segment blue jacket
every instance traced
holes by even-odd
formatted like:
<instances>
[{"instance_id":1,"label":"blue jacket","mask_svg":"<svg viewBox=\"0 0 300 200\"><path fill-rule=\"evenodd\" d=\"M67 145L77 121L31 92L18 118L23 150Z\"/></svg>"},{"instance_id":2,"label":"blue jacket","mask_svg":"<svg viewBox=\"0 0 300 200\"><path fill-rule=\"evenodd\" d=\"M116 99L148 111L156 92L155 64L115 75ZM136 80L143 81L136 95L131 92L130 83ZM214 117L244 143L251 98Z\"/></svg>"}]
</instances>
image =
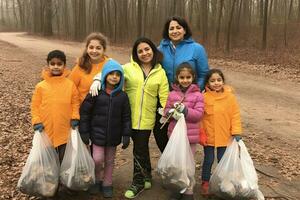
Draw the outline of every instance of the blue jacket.
<instances>
[{"instance_id":1,"label":"blue jacket","mask_svg":"<svg viewBox=\"0 0 300 200\"><path fill-rule=\"evenodd\" d=\"M203 46L195 42L192 38L188 38L183 40L177 45L175 50L170 40L163 39L160 44L158 48L163 53L164 57L162 63L162 65L166 72L170 86L174 83L175 76L177 67L183 62L187 62L193 67L196 72L197 76L197 82L202 91L204 88L204 80L206 75L209 70L208 60L207 57L206 52Z\"/></svg>"},{"instance_id":2,"label":"blue jacket","mask_svg":"<svg viewBox=\"0 0 300 200\"><path fill-rule=\"evenodd\" d=\"M122 136L131 136L131 113L129 101L128 97L126 93L122 91L124 80L124 73L122 68L120 64L113 60L110 60L106 62L102 71L102 86L98 96L92 97L90 93L87 95L80 108L80 122L79 129L83 142L87 144L90 138L93 144L100 146L117 146L121 141ZM113 71L119 71L121 75L120 83L114 88L109 95L106 91L106 76Z\"/></svg>"}]
</instances>

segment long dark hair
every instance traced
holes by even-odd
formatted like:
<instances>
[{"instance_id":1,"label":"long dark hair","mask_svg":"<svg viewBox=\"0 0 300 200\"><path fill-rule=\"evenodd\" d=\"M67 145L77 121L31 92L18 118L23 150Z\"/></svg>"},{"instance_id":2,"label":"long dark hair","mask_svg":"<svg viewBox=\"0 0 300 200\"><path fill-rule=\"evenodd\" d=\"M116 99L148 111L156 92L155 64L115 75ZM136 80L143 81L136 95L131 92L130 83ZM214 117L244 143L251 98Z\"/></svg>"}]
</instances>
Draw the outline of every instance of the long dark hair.
<instances>
[{"instance_id":1,"label":"long dark hair","mask_svg":"<svg viewBox=\"0 0 300 200\"><path fill-rule=\"evenodd\" d=\"M79 59L79 63L78 63L80 68L84 70L85 72L89 74L91 71L92 66L90 57L89 56L87 53L87 48L91 41L92 40L98 40L100 44L101 44L105 52L107 45L108 41L106 37L101 33L97 32L93 32L87 36L85 40L86 42L85 49L82 55Z\"/></svg>"},{"instance_id":2,"label":"long dark hair","mask_svg":"<svg viewBox=\"0 0 300 200\"><path fill-rule=\"evenodd\" d=\"M183 27L186 33L185 32L184 39L187 39L192 36L192 33L187 22L184 18L177 16L173 16L169 18L168 19L165 24L164 26L163 33L162 35L164 39L166 39L170 40L169 35L169 28L171 21L177 21L179 25Z\"/></svg>"},{"instance_id":3,"label":"long dark hair","mask_svg":"<svg viewBox=\"0 0 300 200\"><path fill-rule=\"evenodd\" d=\"M153 52L153 58L151 62L151 65L154 67L156 64L161 63L161 62L163 58L163 54L159 51L155 45L150 39L143 37L139 38L135 41L135 42L132 49L132 57L134 61L140 65L141 65L141 62L138 57L137 50L138 45L142 43L147 43L149 45Z\"/></svg>"}]
</instances>

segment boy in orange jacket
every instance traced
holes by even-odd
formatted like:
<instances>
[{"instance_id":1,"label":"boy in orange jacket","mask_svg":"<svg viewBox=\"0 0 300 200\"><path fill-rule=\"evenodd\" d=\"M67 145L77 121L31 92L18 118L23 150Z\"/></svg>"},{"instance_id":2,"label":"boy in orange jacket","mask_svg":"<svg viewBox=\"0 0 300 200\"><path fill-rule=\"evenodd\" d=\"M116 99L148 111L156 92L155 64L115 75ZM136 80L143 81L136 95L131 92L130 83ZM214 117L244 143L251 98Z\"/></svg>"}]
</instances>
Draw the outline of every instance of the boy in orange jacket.
<instances>
[{"instance_id":1,"label":"boy in orange jacket","mask_svg":"<svg viewBox=\"0 0 300 200\"><path fill-rule=\"evenodd\" d=\"M58 50L50 51L47 57L47 67L42 73L43 80L36 85L32 98L31 106L31 110L33 129L41 132L43 129L50 139L53 145L57 150L60 162L62 161L64 154L71 127L74 128L79 125L79 108L80 104L78 91L75 85L71 80L67 78L69 71L66 67L66 57L63 51Z\"/></svg>"}]
</instances>

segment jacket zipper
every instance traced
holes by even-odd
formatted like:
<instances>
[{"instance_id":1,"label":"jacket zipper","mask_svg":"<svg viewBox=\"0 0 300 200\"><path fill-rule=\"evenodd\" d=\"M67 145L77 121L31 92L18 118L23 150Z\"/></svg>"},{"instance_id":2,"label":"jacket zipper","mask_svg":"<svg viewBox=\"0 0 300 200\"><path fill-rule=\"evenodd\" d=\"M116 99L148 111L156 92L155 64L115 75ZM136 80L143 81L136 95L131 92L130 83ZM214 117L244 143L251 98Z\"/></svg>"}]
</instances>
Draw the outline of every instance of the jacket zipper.
<instances>
[{"instance_id":1,"label":"jacket zipper","mask_svg":"<svg viewBox=\"0 0 300 200\"><path fill-rule=\"evenodd\" d=\"M140 108L140 113L138 123L138 129L140 129L141 120L142 114L142 109L143 101L144 97L143 99L144 95L144 89L149 78L153 73L153 70L152 73L150 72L143 84L142 91L141 99Z\"/></svg>"},{"instance_id":2,"label":"jacket zipper","mask_svg":"<svg viewBox=\"0 0 300 200\"><path fill-rule=\"evenodd\" d=\"M108 141L107 139L108 135L108 134L110 130L110 126L108 125L110 125L109 121L110 123L111 109L112 95L109 95L109 99L108 114L107 126L106 137L106 145Z\"/></svg>"}]
</instances>

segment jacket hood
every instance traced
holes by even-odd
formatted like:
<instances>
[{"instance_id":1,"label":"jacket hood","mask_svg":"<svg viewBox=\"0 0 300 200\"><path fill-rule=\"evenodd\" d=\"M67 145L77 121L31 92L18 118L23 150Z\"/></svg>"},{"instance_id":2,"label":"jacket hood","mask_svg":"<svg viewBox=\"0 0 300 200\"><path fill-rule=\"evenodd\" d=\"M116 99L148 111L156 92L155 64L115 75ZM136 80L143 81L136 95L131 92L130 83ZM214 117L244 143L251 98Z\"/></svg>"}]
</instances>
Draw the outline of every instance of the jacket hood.
<instances>
[{"instance_id":1,"label":"jacket hood","mask_svg":"<svg viewBox=\"0 0 300 200\"><path fill-rule=\"evenodd\" d=\"M183 40L179 42L179 44L186 43L191 43L196 42L191 38L193 37L188 37L190 38L184 39ZM160 43L160 45L162 45L166 46L171 44L171 40L167 39L162 39Z\"/></svg>"},{"instance_id":2,"label":"jacket hood","mask_svg":"<svg viewBox=\"0 0 300 200\"><path fill-rule=\"evenodd\" d=\"M200 93L200 89L198 85L196 84L191 84L188 88L185 93L190 93L199 91ZM173 90L178 91L182 91L179 85L175 84L172 84L172 86Z\"/></svg>"},{"instance_id":3,"label":"jacket hood","mask_svg":"<svg viewBox=\"0 0 300 200\"><path fill-rule=\"evenodd\" d=\"M109 59L104 65L102 70L101 79L101 87L104 91L106 88L106 78L109 73L113 71L118 71L120 74L121 75L119 84L115 86L115 87L111 93L112 94L113 94L118 91L121 91L123 87L124 83L124 72L122 68L121 64L116 61L112 59Z\"/></svg>"},{"instance_id":4,"label":"jacket hood","mask_svg":"<svg viewBox=\"0 0 300 200\"><path fill-rule=\"evenodd\" d=\"M71 71L67 68L64 68L63 74L60 76L51 76L50 70L48 68L44 68L42 71L41 77L43 80L58 79L64 78L68 76L69 75Z\"/></svg>"}]
</instances>

